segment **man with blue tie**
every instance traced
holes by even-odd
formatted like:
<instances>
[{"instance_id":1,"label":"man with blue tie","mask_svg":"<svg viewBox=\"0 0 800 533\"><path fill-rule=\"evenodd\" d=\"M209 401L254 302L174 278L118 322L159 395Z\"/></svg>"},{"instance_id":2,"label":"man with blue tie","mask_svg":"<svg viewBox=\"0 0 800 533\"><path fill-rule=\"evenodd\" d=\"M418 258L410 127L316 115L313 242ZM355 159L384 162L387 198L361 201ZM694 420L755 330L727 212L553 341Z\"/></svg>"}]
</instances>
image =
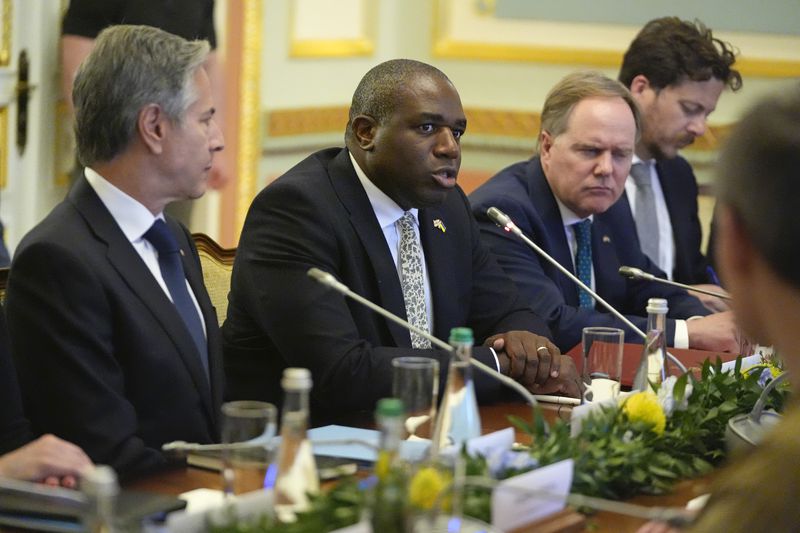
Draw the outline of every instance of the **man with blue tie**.
<instances>
[{"instance_id":1,"label":"man with blue tie","mask_svg":"<svg viewBox=\"0 0 800 533\"><path fill-rule=\"evenodd\" d=\"M86 174L76 182L65 200L23 239L13 260L8 289L7 311L10 336L26 412L35 432L50 432L81 446L95 462L110 464L124 476L156 468L166 463L159 446L173 440L212 442L219 438L218 412L222 397L221 341L216 316L205 289L197 253L188 230L162 212L171 201L199 197L204 193L214 154L223 148L222 134L216 124L208 77L202 66L210 48L205 41L190 41L147 26L116 26L104 31L77 73L73 90L77 147Z\"/></svg>"},{"instance_id":2,"label":"man with blue tie","mask_svg":"<svg viewBox=\"0 0 800 533\"><path fill-rule=\"evenodd\" d=\"M639 249L635 226L629 211L616 203L623 191L633 155L640 123L638 108L628 91L618 82L593 72L580 72L565 77L549 93L543 107L538 156L504 169L472 194L470 200L481 229L482 238L497 256L500 264L516 283L522 295L538 314L549 319L559 348L566 351L580 342L582 328L588 326L610 326L624 328L629 343L642 340L619 320L594 303L593 298L514 236L496 226L486 215L487 208L494 206L504 212L532 239L566 268L572 271L641 329L646 326L645 309L649 297L667 298L669 305L667 337L671 346L727 350L737 349L734 325L730 313L707 316L709 312L697 299L682 290L641 281L623 279L617 272L621 264L636 267L659 276L664 275ZM689 321L682 320L693 316L704 317Z\"/></svg>"}]
</instances>

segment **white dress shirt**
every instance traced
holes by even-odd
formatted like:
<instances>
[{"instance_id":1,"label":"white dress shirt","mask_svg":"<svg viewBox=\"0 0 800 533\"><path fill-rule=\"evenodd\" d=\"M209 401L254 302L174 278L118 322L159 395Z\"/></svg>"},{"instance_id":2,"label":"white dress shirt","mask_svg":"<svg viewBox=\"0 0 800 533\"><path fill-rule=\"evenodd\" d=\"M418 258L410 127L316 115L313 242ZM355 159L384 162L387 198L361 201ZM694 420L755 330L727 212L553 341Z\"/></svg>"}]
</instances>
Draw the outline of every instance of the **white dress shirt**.
<instances>
[{"instance_id":1,"label":"white dress shirt","mask_svg":"<svg viewBox=\"0 0 800 533\"><path fill-rule=\"evenodd\" d=\"M158 262L158 251L143 237L157 219L165 220L162 212L156 217L142 204L118 188L89 167L84 170L85 177L124 234L143 261L169 299L174 301L163 278ZM206 325L200 307L188 281L186 281L187 289L197 311L204 331L206 333Z\"/></svg>"}]
</instances>

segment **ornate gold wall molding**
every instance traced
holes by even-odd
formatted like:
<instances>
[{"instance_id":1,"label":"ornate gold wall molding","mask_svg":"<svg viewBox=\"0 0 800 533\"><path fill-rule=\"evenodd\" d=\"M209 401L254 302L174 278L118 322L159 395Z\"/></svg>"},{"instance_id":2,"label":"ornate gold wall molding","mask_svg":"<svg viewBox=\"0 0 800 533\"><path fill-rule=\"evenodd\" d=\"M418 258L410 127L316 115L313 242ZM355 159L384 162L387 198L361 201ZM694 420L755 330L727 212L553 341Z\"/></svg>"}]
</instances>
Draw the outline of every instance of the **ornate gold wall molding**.
<instances>
[{"instance_id":1,"label":"ornate gold wall molding","mask_svg":"<svg viewBox=\"0 0 800 533\"><path fill-rule=\"evenodd\" d=\"M12 34L12 19L13 17L12 0L2 0L2 4L0 6L2 20L2 24L0 27L0 66L7 66L10 64L11 56Z\"/></svg>"},{"instance_id":2,"label":"ornate gold wall molding","mask_svg":"<svg viewBox=\"0 0 800 533\"><path fill-rule=\"evenodd\" d=\"M371 56L375 51L374 36L374 30L376 26L378 3L372 0L358 0L352 5L342 8L335 4L331 4L337 12L348 12L348 19L357 20L358 28L351 35L332 37L329 31L333 26L328 24L316 29L324 31L300 37L296 35L299 29L298 24L302 24L300 9L295 0L290 3L289 27L290 31L290 46L289 53L290 57L321 58ZM319 13L315 13L312 18L319 20ZM324 8L328 0L322 0ZM339 33L335 30L333 34ZM348 11L354 8L353 12Z\"/></svg>"},{"instance_id":3,"label":"ornate gold wall molding","mask_svg":"<svg viewBox=\"0 0 800 533\"><path fill-rule=\"evenodd\" d=\"M8 147L8 106L3 106L0 110L0 147ZM0 189L4 189L7 185L8 163L7 149L0 149Z\"/></svg>"},{"instance_id":4,"label":"ornate gold wall molding","mask_svg":"<svg viewBox=\"0 0 800 533\"><path fill-rule=\"evenodd\" d=\"M239 125L240 136L237 157L238 179L235 228L237 241L251 202L255 195L260 154L261 129L260 124L260 78L262 15L262 0L244 0L243 8L244 14L242 61L239 98L240 102Z\"/></svg>"},{"instance_id":5,"label":"ornate gold wall molding","mask_svg":"<svg viewBox=\"0 0 800 533\"><path fill-rule=\"evenodd\" d=\"M266 138L273 138L319 134L343 134L347 122L348 106L328 106L275 110L264 113L265 134ZM540 125L540 113L532 111L477 108L466 107L465 112L468 122L468 136L477 135L502 138L536 139ZM701 151L712 151L718 149L721 141L725 139L733 125L728 123L720 125L709 125L705 134L696 140L690 149Z\"/></svg>"},{"instance_id":6,"label":"ornate gold wall molding","mask_svg":"<svg viewBox=\"0 0 800 533\"><path fill-rule=\"evenodd\" d=\"M600 24L564 23L545 21L497 19L493 16L494 2L478 0L467 9L459 0L435 0L431 2L432 16L432 55L439 58L497 61L514 61L610 68L618 68L628 43L637 29L632 26ZM786 47L796 51L800 39L794 35L780 36L745 33L738 36L751 46L740 44L743 54L737 58L736 67L743 75L763 77L800 77L800 63L796 53L786 55ZM520 23L532 26L523 33L512 33L517 38L509 39L504 30L519 30ZM584 40L584 29L601 31L605 38L594 37ZM555 26L559 24L566 28L559 32ZM569 34L569 39L561 37Z\"/></svg>"}]
</instances>

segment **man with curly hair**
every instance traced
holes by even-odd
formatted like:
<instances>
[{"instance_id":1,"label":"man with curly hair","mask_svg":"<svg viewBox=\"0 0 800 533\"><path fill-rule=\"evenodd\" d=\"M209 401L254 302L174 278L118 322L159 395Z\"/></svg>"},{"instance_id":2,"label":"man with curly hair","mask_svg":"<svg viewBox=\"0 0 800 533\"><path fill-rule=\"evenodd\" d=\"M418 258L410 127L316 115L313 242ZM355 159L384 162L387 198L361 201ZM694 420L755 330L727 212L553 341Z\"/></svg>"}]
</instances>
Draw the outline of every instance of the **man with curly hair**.
<instances>
[{"instance_id":1,"label":"man with curly hair","mask_svg":"<svg viewBox=\"0 0 800 533\"><path fill-rule=\"evenodd\" d=\"M665 17L649 21L633 40L625 54L618 78L631 92L642 111L643 125L641 137L637 145L625 196L636 221L637 231L643 252L673 280L694 285L717 282L707 259L700 249L702 236L698 213L698 186L693 170L687 161L679 155L679 150L691 144L706 131L708 117L715 109L720 95L726 87L736 92L742 85L741 73L732 68L736 58L732 46L713 36L712 31L699 22L688 22L675 17ZM718 311L727 308L720 299L702 296L701 301L713 310Z\"/></svg>"}]
</instances>

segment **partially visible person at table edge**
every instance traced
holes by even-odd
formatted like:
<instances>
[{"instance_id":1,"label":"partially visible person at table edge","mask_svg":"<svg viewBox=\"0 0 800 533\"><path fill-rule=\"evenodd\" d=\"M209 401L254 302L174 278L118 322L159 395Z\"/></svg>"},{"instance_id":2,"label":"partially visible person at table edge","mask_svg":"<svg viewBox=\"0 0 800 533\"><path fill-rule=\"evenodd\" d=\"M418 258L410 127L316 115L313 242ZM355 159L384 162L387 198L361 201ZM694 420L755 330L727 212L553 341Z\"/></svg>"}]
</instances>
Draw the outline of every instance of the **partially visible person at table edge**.
<instances>
[{"instance_id":1,"label":"partially visible person at table edge","mask_svg":"<svg viewBox=\"0 0 800 533\"><path fill-rule=\"evenodd\" d=\"M800 86L795 86L789 93L765 99L752 108L736 127L720 156L716 182L719 205L717 216L718 238L717 258L724 282L733 295L733 308L742 327L756 341L774 346L792 376L800 376L800 250L795 244L800 231L800 219L795 215L800 194ZM728 533L761 531L780 532L798 531L800 526L800 409L794 397L780 423L751 454L734 458L712 487L711 497L690 529L694 532L724 532ZM649 523L639 531L668 531L667 526Z\"/></svg>"}]
</instances>

